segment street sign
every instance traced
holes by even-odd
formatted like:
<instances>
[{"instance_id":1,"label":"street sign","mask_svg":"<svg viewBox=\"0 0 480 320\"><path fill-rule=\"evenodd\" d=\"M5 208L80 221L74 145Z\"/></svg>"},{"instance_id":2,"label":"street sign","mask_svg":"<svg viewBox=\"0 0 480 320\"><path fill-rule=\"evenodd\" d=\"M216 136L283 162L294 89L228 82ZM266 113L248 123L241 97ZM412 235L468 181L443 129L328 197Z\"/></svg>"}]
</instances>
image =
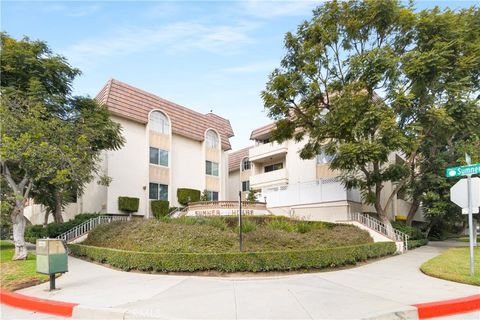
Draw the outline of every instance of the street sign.
<instances>
[{"instance_id":1,"label":"street sign","mask_svg":"<svg viewBox=\"0 0 480 320\"><path fill-rule=\"evenodd\" d=\"M450 197L451 201L458 205L458 206L462 208L462 213L468 214L468 180L469 179L465 178L458 181L455 185L451 187L450 192ZM471 179L471 188L473 213L478 213L480 205L480 178L476 177Z\"/></svg>"},{"instance_id":2,"label":"street sign","mask_svg":"<svg viewBox=\"0 0 480 320\"><path fill-rule=\"evenodd\" d=\"M470 175L475 174L480 174L480 163L478 164L470 165L458 167L447 168L446 171L446 177L454 177Z\"/></svg>"},{"instance_id":3,"label":"street sign","mask_svg":"<svg viewBox=\"0 0 480 320\"><path fill-rule=\"evenodd\" d=\"M452 177L466 175L468 179L462 179L455 184L450 190L450 195L451 201L462 207L462 213L466 212L468 215L470 258L470 275L474 277L474 243L477 237L475 227L473 223L473 212L477 213L480 205L480 178L472 178L472 174L480 173L480 164L471 165L471 157L466 152L465 157L467 166L451 168L446 168L446 177Z\"/></svg>"}]
</instances>

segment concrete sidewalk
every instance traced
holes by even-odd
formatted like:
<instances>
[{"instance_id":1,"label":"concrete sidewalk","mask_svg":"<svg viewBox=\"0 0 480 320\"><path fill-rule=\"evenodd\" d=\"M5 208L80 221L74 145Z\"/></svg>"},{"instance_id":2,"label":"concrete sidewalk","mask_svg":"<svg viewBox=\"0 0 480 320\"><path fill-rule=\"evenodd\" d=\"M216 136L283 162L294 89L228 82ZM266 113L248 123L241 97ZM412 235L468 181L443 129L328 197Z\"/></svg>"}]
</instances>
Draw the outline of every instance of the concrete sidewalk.
<instances>
[{"instance_id":1,"label":"concrete sidewalk","mask_svg":"<svg viewBox=\"0 0 480 320\"><path fill-rule=\"evenodd\" d=\"M48 283L18 291L20 293L40 298L79 303L80 307L75 310L74 317L96 318L124 318L189 319L350 319L369 318L396 311L402 311L401 316L414 317L416 310L411 304L457 298L480 293L479 287L460 284L429 277L421 273L418 268L423 262L437 255L446 248L436 246L426 246L401 255L385 259L359 267L345 270L273 277L244 277L240 278L158 275L144 274L118 271L74 258L69 259L70 272L57 279L57 286L60 290L50 293L46 291Z\"/></svg>"}]
</instances>

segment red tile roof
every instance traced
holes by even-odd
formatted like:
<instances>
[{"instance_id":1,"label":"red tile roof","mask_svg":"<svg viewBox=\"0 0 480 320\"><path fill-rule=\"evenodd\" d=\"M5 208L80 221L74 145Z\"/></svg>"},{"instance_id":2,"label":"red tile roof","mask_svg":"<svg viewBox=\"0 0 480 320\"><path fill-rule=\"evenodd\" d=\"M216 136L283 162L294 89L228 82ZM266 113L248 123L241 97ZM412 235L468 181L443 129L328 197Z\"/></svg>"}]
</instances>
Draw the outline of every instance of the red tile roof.
<instances>
[{"instance_id":1,"label":"red tile roof","mask_svg":"<svg viewBox=\"0 0 480 320\"><path fill-rule=\"evenodd\" d=\"M166 113L171 121L172 132L198 141L203 141L205 131L210 128L217 130L220 136L223 150L231 150L229 138L234 136L230 121L212 113L202 114L157 96L114 79L110 79L98 94L96 98L100 103L106 105L112 114L145 124L148 122L148 115L151 110L158 109Z\"/></svg>"},{"instance_id":2,"label":"red tile roof","mask_svg":"<svg viewBox=\"0 0 480 320\"><path fill-rule=\"evenodd\" d=\"M240 162L241 162L243 158L248 157L249 153L249 149L250 149L254 146L250 146L236 151L228 154L228 160L229 172L231 172L237 170L239 170L240 166Z\"/></svg>"},{"instance_id":3,"label":"red tile roof","mask_svg":"<svg viewBox=\"0 0 480 320\"><path fill-rule=\"evenodd\" d=\"M256 129L251 132L250 140L253 140L264 137L269 135L269 133L275 129L276 125L275 123L271 123L269 124Z\"/></svg>"}]
</instances>

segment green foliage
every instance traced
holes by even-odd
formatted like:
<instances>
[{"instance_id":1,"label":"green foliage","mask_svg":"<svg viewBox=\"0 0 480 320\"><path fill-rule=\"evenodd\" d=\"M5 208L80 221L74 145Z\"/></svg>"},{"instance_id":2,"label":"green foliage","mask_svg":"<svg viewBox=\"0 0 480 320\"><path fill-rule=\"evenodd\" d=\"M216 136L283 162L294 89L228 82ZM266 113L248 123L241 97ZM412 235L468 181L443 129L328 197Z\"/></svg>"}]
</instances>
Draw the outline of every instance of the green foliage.
<instances>
[{"instance_id":1,"label":"green foliage","mask_svg":"<svg viewBox=\"0 0 480 320\"><path fill-rule=\"evenodd\" d=\"M256 200L256 195L258 192L258 190L253 190L251 187L247 196L247 199L246 200L250 202L254 202L258 200Z\"/></svg>"},{"instance_id":2,"label":"green foliage","mask_svg":"<svg viewBox=\"0 0 480 320\"><path fill-rule=\"evenodd\" d=\"M407 221L409 225L421 203L432 228L448 219L450 226L459 220L459 209L451 207L448 200L448 189L451 184L443 177L445 166L462 163L463 152L469 151L475 161L480 161L480 112L478 106L478 94L480 87L480 29L478 23L480 9L476 7L461 10L437 9L418 11L395 0L379 1L327 1L315 10L312 19L301 24L295 33L287 33L285 37L286 53L278 68L272 72L262 96L268 115L276 121L276 128L272 134L272 139L278 141L291 139L307 141L299 156L303 158L312 158L321 151L333 157L330 167L341 171L341 178L346 188L360 188L364 201L374 205L378 215L385 219L385 211L399 190L404 190L413 203ZM389 201L380 203L384 182L392 182L397 186L386 196ZM388 161L392 153L402 154L402 161ZM381 98L375 91L383 93Z\"/></svg>"},{"instance_id":3,"label":"green foliage","mask_svg":"<svg viewBox=\"0 0 480 320\"><path fill-rule=\"evenodd\" d=\"M121 196L119 197L118 198L118 209L121 211L127 212L128 213L137 212L139 207L139 198L133 197L129 197Z\"/></svg>"},{"instance_id":4,"label":"green foliage","mask_svg":"<svg viewBox=\"0 0 480 320\"><path fill-rule=\"evenodd\" d=\"M423 246L428 244L428 239L419 239L417 240L408 240L407 245L408 249L415 249L415 248Z\"/></svg>"},{"instance_id":5,"label":"green foliage","mask_svg":"<svg viewBox=\"0 0 480 320\"><path fill-rule=\"evenodd\" d=\"M154 216L154 217L158 218L166 216L168 216L169 212L169 201L163 200L152 200L151 203L151 209Z\"/></svg>"},{"instance_id":6,"label":"green foliage","mask_svg":"<svg viewBox=\"0 0 480 320\"><path fill-rule=\"evenodd\" d=\"M177 191L177 198L179 203L184 206L187 206L189 202L195 202L200 201L201 194L200 190L185 188L178 188Z\"/></svg>"},{"instance_id":7,"label":"green foliage","mask_svg":"<svg viewBox=\"0 0 480 320\"><path fill-rule=\"evenodd\" d=\"M129 222L119 222L99 226L90 232L84 243L88 245L113 248L132 251L195 253L203 253L234 252L238 251L238 217L185 217L177 218L163 217L158 220L133 219ZM244 250L250 252L264 251L316 249L369 243L374 242L367 232L352 226L340 224L326 224L314 222L292 220L285 218L245 217L244 221L248 228L254 224L255 228L244 234ZM267 225L273 221L282 221L282 225L290 223L292 232L288 232L281 229L272 229ZM297 232L296 223L312 224L312 229L305 233ZM121 233L122 237L115 236Z\"/></svg>"},{"instance_id":8,"label":"green foliage","mask_svg":"<svg viewBox=\"0 0 480 320\"><path fill-rule=\"evenodd\" d=\"M420 240L425 239L425 235L417 228L409 226L407 226L404 222L400 221L395 221L391 223L393 228L402 232L408 235L410 240Z\"/></svg>"},{"instance_id":9,"label":"green foliage","mask_svg":"<svg viewBox=\"0 0 480 320\"><path fill-rule=\"evenodd\" d=\"M295 231L295 227L293 224L286 220L282 219L283 220L278 219L270 221L266 225L266 227L275 230L282 230L287 232L291 232Z\"/></svg>"},{"instance_id":10,"label":"green foliage","mask_svg":"<svg viewBox=\"0 0 480 320\"><path fill-rule=\"evenodd\" d=\"M256 222L254 220L246 219L242 219L242 232L244 233L248 233L256 230L258 226ZM238 231L238 226L237 229Z\"/></svg>"},{"instance_id":11,"label":"green foliage","mask_svg":"<svg viewBox=\"0 0 480 320\"><path fill-rule=\"evenodd\" d=\"M16 201L12 215L21 215L25 198L33 197L36 203L45 205L48 212L54 212L55 221L62 221L61 212L62 207L77 196L81 195L86 184L90 182L99 170L98 165L102 150L114 150L120 148L124 142L119 124L112 121L106 107L98 105L93 98L72 96L72 82L80 73L79 69L72 68L62 56L53 54L43 41L32 41L27 38L16 40L10 37L5 33L1 33L1 94L0 119L2 147L0 151L2 174L11 189L11 195Z\"/></svg>"},{"instance_id":12,"label":"green foliage","mask_svg":"<svg viewBox=\"0 0 480 320\"><path fill-rule=\"evenodd\" d=\"M49 223L46 227L42 225L31 225L26 227L25 234L25 239L31 243L35 243L37 238L44 238L48 237L50 238L54 238L65 232L86 221L92 218L100 216L100 214L94 213L83 213L75 216L73 219L63 223Z\"/></svg>"},{"instance_id":13,"label":"green foliage","mask_svg":"<svg viewBox=\"0 0 480 320\"><path fill-rule=\"evenodd\" d=\"M200 201L208 201L208 192L205 188L205 191L204 189L200 197Z\"/></svg>"},{"instance_id":14,"label":"green foliage","mask_svg":"<svg viewBox=\"0 0 480 320\"><path fill-rule=\"evenodd\" d=\"M395 253L396 249L394 242L380 242L376 243L327 249L317 249L297 251L286 250L282 251L238 253L165 253L128 251L75 244L68 245L72 254L79 257L86 257L95 261L108 264L123 270L161 271L166 272L178 272L183 271L187 272L213 270L224 272L235 272L248 271L252 272L271 271L283 271L303 269L317 269L342 266Z\"/></svg>"}]
</instances>

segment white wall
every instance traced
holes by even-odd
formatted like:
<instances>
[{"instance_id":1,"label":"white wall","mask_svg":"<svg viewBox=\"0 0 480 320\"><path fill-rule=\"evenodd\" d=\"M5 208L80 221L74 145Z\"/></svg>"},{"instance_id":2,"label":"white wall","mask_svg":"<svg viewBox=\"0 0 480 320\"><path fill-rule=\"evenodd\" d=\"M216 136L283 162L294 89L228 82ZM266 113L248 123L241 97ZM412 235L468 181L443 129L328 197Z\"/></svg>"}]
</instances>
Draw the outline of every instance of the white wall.
<instances>
[{"instance_id":1,"label":"white wall","mask_svg":"<svg viewBox=\"0 0 480 320\"><path fill-rule=\"evenodd\" d=\"M199 190L203 192L205 188L205 157L202 142L195 141L175 134L173 134L172 139L172 157L171 155L172 184L169 188L170 206L179 206L176 193L178 188L190 188Z\"/></svg>"},{"instance_id":2,"label":"white wall","mask_svg":"<svg viewBox=\"0 0 480 320\"><path fill-rule=\"evenodd\" d=\"M234 170L236 171L232 171L229 173L228 182L228 191L227 198L226 200L230 201L234 201L238 200L238 193L241 189L240 172L240 170Z\"/></svg>"},{"instance_id":3,"label":"white wall","mask_svg":"<svg viewBox=\"0 0 480 320\"><path fill-rule=\"evenodd\" d=\"M316 179L316 158L312 159L304 160L300 158L299 152L307 142L305 139L297 143L293 140L288 140L288 152L286 156L286 167L288 174L288 184L294 184L302 182L312 181Z\"/></svg>"},{"instance_id":4,"label":"white wall","mask_svg":"<svg viewBox=\"0 0 480 320\"><path fill-rule=\"evenodd\" d=\"M44 206L39 204L33 204L25 207L24 212L24 216L33 224L43 224L46 210ZM65 222L74 218L79 213L79 208L77 203L69 203L65 208L62 213L62 217ZM53 214L50 214L47 223L54 222Z\"/></svg>"},{"instance_id":5,"label":"white wall","mask_svg":"<svg viewBox=\"0 0 480 320\"><path fill-rule=\"evenodd\" d=\"M121 213L118 209L118 196L138 197L140 201L138 214L145 214L148 210L149 156L148 135L145 125L129 120L113 116L112 115L111 119L121 124L123 129L122 133L126 139L126 143L120 150L107 152L106 161L108 167L107 174L114 179L108 188L107 203L107 213Z\"/></svg>"},{"instance_id":6,"label":"white wall","mask_svg":"<svg viewBox=\"0 0 480 320\"><path fill-rule=\"evenodd\" d=\"M86 186L82 196L78 198L78 209L80 213L88 213L101 212L105 213L107 210L107 187L98 184L99 179L98 175L95 175L94 179L88 184ZM99 165L99 175L103 175L107 174L106 152L103 152L101 158Z\"/></svg>"}]
</instances>

